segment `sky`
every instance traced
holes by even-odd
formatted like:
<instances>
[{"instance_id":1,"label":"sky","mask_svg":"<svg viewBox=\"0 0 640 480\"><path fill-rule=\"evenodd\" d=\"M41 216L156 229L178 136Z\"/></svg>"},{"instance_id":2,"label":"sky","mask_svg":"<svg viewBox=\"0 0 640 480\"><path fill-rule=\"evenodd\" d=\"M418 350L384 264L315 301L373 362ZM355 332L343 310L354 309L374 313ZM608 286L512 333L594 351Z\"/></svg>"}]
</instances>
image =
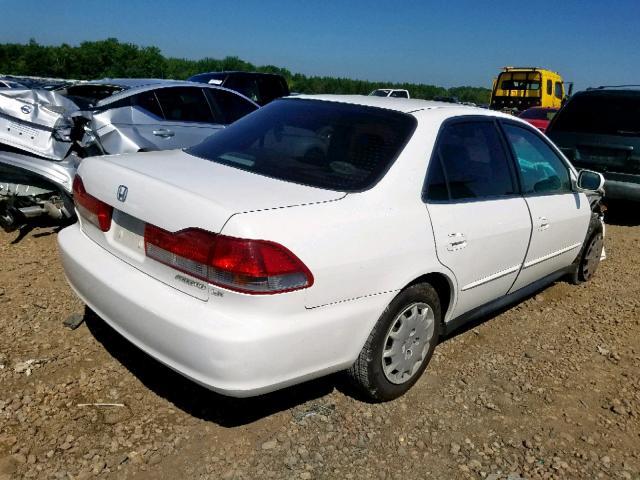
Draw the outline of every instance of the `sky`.
<instances>
[{"instance_id":1,"label":"sky","mask_svg":"<svg viewBox=\"0 0 640 480\"><path fill-rule=\"evenodd\" d=\"M31 38L44 45L71 44L111 37L143 46L158 46L165 56L191 58L237 56L256 65L274 64L296 73L345 77L375 81L423 83L448 87L465 85L490 87L493 78L503 66L538 66L559 72L565 80L575 82L575 90L597 85L640 84L640 0L504 2L477 0L424 1L302 0L169 1L165 0L63 0L0 0L0 43L26 43Z\"/></svg>"}]
</instances>

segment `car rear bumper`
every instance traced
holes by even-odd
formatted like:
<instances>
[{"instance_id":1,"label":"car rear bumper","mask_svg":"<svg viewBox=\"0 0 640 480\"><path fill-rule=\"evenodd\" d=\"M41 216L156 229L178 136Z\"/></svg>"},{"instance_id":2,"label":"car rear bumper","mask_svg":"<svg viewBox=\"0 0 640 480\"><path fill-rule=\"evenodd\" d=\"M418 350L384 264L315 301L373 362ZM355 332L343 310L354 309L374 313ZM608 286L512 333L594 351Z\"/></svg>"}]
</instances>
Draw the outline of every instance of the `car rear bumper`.
<instances>
[{"instance_id":1,"label":"car rear bumper","mask_svg":"<svg viewBox=\"0 0 640 480\"><path fill-rule=\"evenodd\" d=\"M58 239L62 262L68 282L80 298L102 319L132 343L167 366L202 385L223 394L240 397L256 395L347 368L352 364L379 316L396 293L391 292L313 309L300 308L298 313L286 314L265 304L266 308L226 311L209 302L198 300L167 285L132 267L105 250L87 237L77 223L59 232ZM260 301L274 303L273 297L261 296ZM246 301L254 301L257 297L251 296Z\"/></svg>"}]
</instances>

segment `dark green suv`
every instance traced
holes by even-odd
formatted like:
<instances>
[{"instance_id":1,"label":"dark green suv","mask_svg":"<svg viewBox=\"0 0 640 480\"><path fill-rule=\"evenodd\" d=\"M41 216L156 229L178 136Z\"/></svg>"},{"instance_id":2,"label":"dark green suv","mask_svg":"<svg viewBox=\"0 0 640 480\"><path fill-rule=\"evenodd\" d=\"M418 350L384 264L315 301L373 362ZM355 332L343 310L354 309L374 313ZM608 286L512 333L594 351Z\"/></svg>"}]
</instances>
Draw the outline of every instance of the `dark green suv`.
<instances>
[{"instance_id":1,"label":"dark green suv","mask_svg":"<svg viewBox=\"0 0 640 480\"><path fill-rule=\"evenodd\" d=\"M600 172L605 176L605 198L624 200L640 201L640 86L625 86L623 87L598 87L576 93L556 115L551 122L546 133L578 169L588 169Z\"/></svg>"}]
</instances>

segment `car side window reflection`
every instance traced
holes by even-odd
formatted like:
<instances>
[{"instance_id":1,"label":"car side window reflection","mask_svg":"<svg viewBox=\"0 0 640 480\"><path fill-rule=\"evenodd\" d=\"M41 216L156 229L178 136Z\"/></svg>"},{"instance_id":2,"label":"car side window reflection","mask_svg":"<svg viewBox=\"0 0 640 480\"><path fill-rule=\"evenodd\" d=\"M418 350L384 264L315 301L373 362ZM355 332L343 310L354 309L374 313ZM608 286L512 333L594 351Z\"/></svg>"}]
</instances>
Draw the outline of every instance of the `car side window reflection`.
<instances>
[{"instance_id":1,"label":"car side window reflection","mask_svg":"<svg viewBox=\"0 0 640 480\"><path fill-rule=\"evenodd\" d=\"M536 134L524 128L510 124L504 124L504 130L517 158L517 162L523 184L523 194L551 194L572 192L571 182L568 168L552 149Z\"/></svg>"},{"instance_id":2,"label":"car side window reflection","mask_svg":"<svg viewBox=\"0 0 640 480\"><path fill-rule=\"evenodd\" d=\"M436 201L460 201L508 196L516 193L507 158L494 123L486 121L470 121L462 123L455 123L445 126L438 139L430 164L426 195L427 200Z\"/></svg>"}]
</instances>

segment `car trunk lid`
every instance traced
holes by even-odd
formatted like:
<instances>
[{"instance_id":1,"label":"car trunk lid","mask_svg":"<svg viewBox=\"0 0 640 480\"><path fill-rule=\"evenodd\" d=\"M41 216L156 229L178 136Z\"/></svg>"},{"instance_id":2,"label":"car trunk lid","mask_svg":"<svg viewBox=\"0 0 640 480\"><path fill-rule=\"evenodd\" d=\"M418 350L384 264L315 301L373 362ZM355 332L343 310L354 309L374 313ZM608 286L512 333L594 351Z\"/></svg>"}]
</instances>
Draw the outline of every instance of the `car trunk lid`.
<instances>
[{"instance_id":1,"label":"car trunk lid","mask_svg":"<svg viewBox=\"0 0 640 480\"><path fill-rule=\"evenodd\" d=\"M176 150L105 157L93 157L83 160L78 172L89 195L113 207L111 228L105 233L84 218L82 224L83 231L96 242L122 260L171 286L202 300L208 300L209 290L205 282L150 259L145 254L144 230L147 223L173 233L193 227L219 234L229 218L237 213L289 207L336 200L344 197L344 193L305 186L266 177L212 162Z\"/></svg>"}]
</instances>

